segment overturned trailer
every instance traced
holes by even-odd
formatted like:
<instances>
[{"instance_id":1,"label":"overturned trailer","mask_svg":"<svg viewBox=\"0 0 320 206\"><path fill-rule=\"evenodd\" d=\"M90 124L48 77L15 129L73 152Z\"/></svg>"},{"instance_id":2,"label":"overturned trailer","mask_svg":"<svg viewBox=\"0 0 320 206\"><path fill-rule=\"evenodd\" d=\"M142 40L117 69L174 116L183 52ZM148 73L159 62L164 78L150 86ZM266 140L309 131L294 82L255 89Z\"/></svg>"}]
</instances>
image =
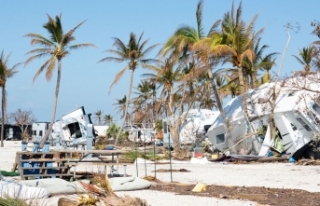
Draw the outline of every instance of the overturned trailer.
<instances>
[{"instance_id":1,"label":"overturned trailer","mask_svg":"<svg viewBox=\"0 0 320 206\"><path fill-rule=\"evenodd\" d=\"M61 119L55 122L53 127L52 134L53 141L60 145L60 144L64 144L68 141L68 145L74 147L79 145L83 146L87 144L88 138L92 138L92 145L94 145L96 136L94 130L92 126L91 114L87 114L83 106L62 116ZM91 127L87 126L91 124Z\"/></svg>"},{"instance_id":2,"label":"overturned trailer","mask_svg":"<svg viewBox=\"0 0 320 206\"><path fill-rule=\"evenodd\" d=\"M206 133L208 138L215 148L221 151L229 150L232 154L237 154L266 156L270 150L275 150L281 153L285 153L297 158L301 156L311 141L317 137L319 133L320 105L320 99L319 95L320 87L320 81L318 76L313 75L309 75L305 77L293 77L281 82L263 84L258 88L247 92L245 95L248 109L247 116L242 107L241 96L231 99L224 108L225 113L229 123L228 136L225 130L224 123L220 114ZM272 128L269 122L274 122Z\"/></svg>"}]
</instances>

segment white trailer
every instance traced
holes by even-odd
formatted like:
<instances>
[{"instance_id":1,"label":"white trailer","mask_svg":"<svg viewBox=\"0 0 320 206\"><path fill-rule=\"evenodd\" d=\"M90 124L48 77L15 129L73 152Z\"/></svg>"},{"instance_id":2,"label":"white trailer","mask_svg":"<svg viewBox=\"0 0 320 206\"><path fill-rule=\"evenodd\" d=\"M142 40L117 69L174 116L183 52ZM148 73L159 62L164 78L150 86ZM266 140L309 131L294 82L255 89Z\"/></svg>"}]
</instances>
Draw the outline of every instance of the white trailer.
<instances>
[{"instance_id":1,"label":"white trailer","mask_svg":"<svg viewBox=\"0 0 320 206\"><path fill-rule=\"evenodd\" d=\"M87 144L87 140L88 134L95 134L94 131L88 131L87 129L88 124L92 124L91 118L91 114L86 114L86 113L83 106L77 109L62 116L61 120L57 121L54 126L53 129L53 133L55 134L51 135L56 139L55 141L59 143L64 142L68 142L71 144L67 144L71 146L85 145ZM94 146L95 140L95 135L93 135L93 136L92 142ZM92 126L91 129L93 130Z\"/></svg>"},{"instance_id":2,"label":"white trailer","mask_svg":"<svg viewBox=\"0 0 320 206\"><path fill-rule=\"evenodd\" d=\"M231 127L228 132L229 136L227 138L223 120L220 114L207 132L208 138L215 148L221 151L229 150L234 154L250 154L262 156L266 155L270 148L275 150L289 154L295 158L299 158L314 138L319 135L320 113L320 98L319 94L320 88L320 79L314 75L309 75L305 77L294 77L290 78L285 81L276 83L269 83L262 85L258 88L247 92L246 98L248 109L248 118L244 114L240 96L232 99L228 102L224 109L227 118ZM270 124L273 120L275 124L274 129L279 131L279 137L282 143L280 151L274 135L271 137ZM275 101L275 106L273 110L270 105L270 101ZM259 135L261 129L265 131L264 135ZM278 94L274 100L274 91Z\"/></svg>"}]
</instances>

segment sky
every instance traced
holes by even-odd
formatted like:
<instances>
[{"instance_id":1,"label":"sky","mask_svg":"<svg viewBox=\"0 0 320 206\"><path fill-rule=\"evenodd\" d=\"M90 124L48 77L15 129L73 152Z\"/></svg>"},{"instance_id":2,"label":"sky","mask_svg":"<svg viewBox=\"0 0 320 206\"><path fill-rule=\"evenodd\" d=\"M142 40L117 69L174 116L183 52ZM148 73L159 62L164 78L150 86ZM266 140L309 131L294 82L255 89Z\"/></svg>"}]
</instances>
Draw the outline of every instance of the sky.
<instances>
[{"instance_id":1,"label":"sky","mask_svg":"<svg viewBox=\"0 0 320 206\"><path fill-rule=\"evenodd\" d=\"M52 113L56 79L55 71L51 81L47 81L43 72L33 83L34 75L46 59L36 59L25 67L23 64L30 55L25 54L36 47L30 44L30 39L23 36L30 32L48 36L42 25L48 21L47 15L54 16L62 14L62 23L65 33L83 21L87 21L75 31L76 40L72 43L93 43L97 48L88 48L72 51L69 56L62 60L62 76L56 116L57 121L63 115L83 105L87 113L94 113L101 109L104 115L109 114L113 116L116 121L120 118L115 108L116 99L122 99L127 92L129 85L129 72L110 90L110 86L116 75L125 65L114 62L97 63L100 59L113 55L104 51L114 49L112 37L117 37L127 44L131 31L138 36L143 33L143 41L148 39L148 46L155 44L163 44L181 24L196 27L196 18L195 13L198 0L163 0L159 1L143 0L102 0L88 1L82 0L30 1L12 0L1 2L0 11L0 51L4 51L5 55L11 54L8 66L10 67L18 63L23 63L17 68L19 72L12 78L8 79L6 87L7 97L7 113L15 112L20 108L26 111L32 111L37 121L50 121ZM289 46L283 60L281 76L288 75L294 71L301 70L301 65L290 55L298 55L299 50L317 40L316 36L311 34L313 27L309 24L314 20L319 20L318 11L320 1L316 0L303 1L299 0L258 0L242 0L242 7L243 11L242 18L247 23L257 14L255 30L264 29L261 43L269 46L265 53L279 52L274 73L278 69L288 37L285 27L288 23L294 26L299 25L299 29L291 30ZM203 25L206 33L214 22L222 18L224 14L231 10L232 0L204 0L203 11ZM147 72L139 67L134 74L134 87L142 80L141 74ZM149 58L155 58L159 47L149 54ZM239 0L233 0L237 9L240 2Z\"/></svg>"}]
</instances>

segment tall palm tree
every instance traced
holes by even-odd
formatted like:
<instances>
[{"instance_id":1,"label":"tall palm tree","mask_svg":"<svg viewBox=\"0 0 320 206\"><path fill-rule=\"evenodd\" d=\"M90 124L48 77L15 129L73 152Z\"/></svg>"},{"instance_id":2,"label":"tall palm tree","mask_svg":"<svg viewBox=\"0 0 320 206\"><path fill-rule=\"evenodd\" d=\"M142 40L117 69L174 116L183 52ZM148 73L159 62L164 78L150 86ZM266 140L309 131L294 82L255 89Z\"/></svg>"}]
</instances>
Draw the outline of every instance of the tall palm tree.
<instances>
[{"instance_id":1,"label":"tall palm tree","mask_svg":"<svg viewBox=\"0 0 320 206\"><path fill-rule=\"evenodd\" d=\"M109 114L107 116L106 114L103 118L104 122L104 124L107 124L109 126L113 121L113 117Z\"/></svg>"},{"instance_id":2,"label":"tall palm tree","mask_svg":"<svg viewBox=\"0 0 320 206\"><path fill-rule=\"evenodd\" d=\"M252 62L255 57L255 53L253 49L254 41L259 38L259 36L263 30L262 29L255 33L253 31L255 22L257 18L256 14L247 25L241 18L242 14L242 4L240 3L237 10L234 9L234 4L233 4L230 12L225 13L222 22L223 43L229 46L232 50L231 57L229 61L232 65L238 69L238 76L239 82L240 92L242 99L242 105L246 116L248 116L247 105L245 95L246 88L243 69L244 63L243 65L245 59Z\"/></svg>"},{"instance_id":3,"label":"tall palm tree","mask_svg":"<svg viewBox=\"0 0 320 206\"><path fill-rule=\"evenodd\" d=\"M111 61L115 61L120 63L127 62L127 64L124 68L119 71L110 87L110 88L119 81L127 69L131 72L129 85L128 92L126 99L126 106L122 125L119 130L118 134L116 138L115 145L117 144L119 138L126 119L126 116L128 112L128 107L130 99L133 81L134 75L134 71L138 68L140 64L146 64L151 63L157 61L154 59L149 59L145 57L158 45L153 45L145 49L148 39L142 42L143 32L137 40L134 33L130 33L129 43L126 45L118 38L113 38L114 42L113 46L117 48L114 50L110 49L106 51L116 55L116 57L106 57L100 60L99 62Z\"/></svg>"},{"instance_id":4,"label":"tall palm tree","mask_svg":"<svg viewBox=\"0 0 320 206\"><path fill-rule=\"evenodd\" d=\"M43 147L44 143L48 138L55 120L56 111L60 85L61 77L62 63L62 59L65 57L73 50L85 47L94 47L94 45L90 43L86 43L70 45L75 39L74 33L85 21L82 22L72 29L66 33L63 33L63 28L61 22L61 14L55 17L55 19L48 15L48 22L43 25L43 27L49 34L49 38L44 37L40 34L34 33L29 33L24 36L31 38L31 45L36 45L40 48L33 49L26 54L34 55L25 60L25 66L35 59L40 58L46 56L50 56L45 62L39 69L35 75L33 81L46 69L46 77L47 81L50 81L57 63L58 64L57 81L55 91L53 107L52 116L49 127L45 135L42 139L40 143L40 147Z\"/></svg>"},{"instance_id":5,"label":"tall palm tree","mask_svg":"<svg viewBox=\"0 0 320 206\"><path fill-rule=\"evenodd\" d=\"M102 112L103 114L102 110L97 110L94 114L95 116L96 121L97 119L98 125L101 125Z\"/></svg>"},{"instance_id":6,"label":"tall palm tree","mask_svg":"<svg viewBox=\"0 0 320 206\"><path fill-rule=\"evenodd\" d=\"M214 22L209 31L207 35L205 35L202 22L202 18L203 0L200 0L197 6L196 14L197 26L196 28L189 26L183 26L179 27L171 38L167 42L161 53L165 54L169 52L183 56L180 54L194 54L203 64L207 64L200 70L195 73L191 73L184 78L194 78L195 75L200 75L207 72L212 82L213 91L215 95L217 105L220 112L225 122L227 122L223 109L223 107L215 84L213 79L213 75L211 69L213 64L209 62L215 50L217 53L219 50L224 51L228 48L224 45L220 44L221 39L216 30L217 26L220 24L220 20ZM214 46L214 48L211 47Z\"/></svg>"},{"instance_id":7,"label":"tall palm tree","mask_svg":"<svg viewBox=\"0 0 320 206\"><path fill-rule=\"evenodd\" d=\"M9 69L8 63L10 56L10 54L6 56L5 56L3 51L2 50L0 57L0 86L2 89L2 106L1 111L2 115L1 122L1 147L5 146L4 145L3 141L4 137L4 126L5 120L6 114L5 116L6 108L6 85L8 78L10 78L14 76L18 71L16 71L17 66L21 65L19 64L21 63L16 64L10 68Z\"/></svg>"}]
</instances>

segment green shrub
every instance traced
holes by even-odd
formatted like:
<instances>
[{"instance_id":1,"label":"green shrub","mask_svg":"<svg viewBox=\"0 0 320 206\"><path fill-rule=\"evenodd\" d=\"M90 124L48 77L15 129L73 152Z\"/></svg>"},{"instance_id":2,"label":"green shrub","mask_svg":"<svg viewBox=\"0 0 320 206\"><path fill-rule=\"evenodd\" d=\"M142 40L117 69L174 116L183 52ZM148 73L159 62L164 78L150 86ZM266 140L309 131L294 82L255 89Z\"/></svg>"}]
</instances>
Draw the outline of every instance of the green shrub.
<instances>
[{"instance_id":1,"label":"green shrub","mask_svg":"<svg viewBox=\"0 0 320 206\"><path fill-rule=\"evenodd\" d=\"M117 135L119 131L120 127L113 123L112 123L107 130L107 135L105 135L109 138L116 138Z\"/></svg>"}]
</instances>

